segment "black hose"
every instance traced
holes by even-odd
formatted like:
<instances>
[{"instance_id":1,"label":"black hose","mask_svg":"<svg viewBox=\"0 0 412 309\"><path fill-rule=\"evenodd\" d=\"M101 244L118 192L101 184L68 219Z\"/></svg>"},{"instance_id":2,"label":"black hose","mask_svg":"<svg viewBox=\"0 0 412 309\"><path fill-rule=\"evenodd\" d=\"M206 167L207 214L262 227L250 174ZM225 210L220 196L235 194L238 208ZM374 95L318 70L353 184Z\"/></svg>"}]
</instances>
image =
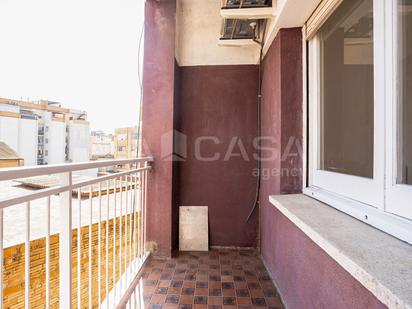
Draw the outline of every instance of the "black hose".
<instances>
[{"instance_id":1,"label":"black hose","mask_svg":"<svg viewBox=\"0 0 412 309\"><path fill-rule=\"evenodd\" d=\"M257 175L255 193L255 197L252 208L246 220L247 223L252 216L257 207L259 203L259 195L261 184L261 125L261 112L262 94L263 72L263 50L265 38L266 26L266 20L265 25L263 30L263 34L261 42L254 40L260 44L259 68L258 88L257 107L257 134L258 142L257 147L258 152L257 165L258 173Z\"/></svg>"}]
</instances>

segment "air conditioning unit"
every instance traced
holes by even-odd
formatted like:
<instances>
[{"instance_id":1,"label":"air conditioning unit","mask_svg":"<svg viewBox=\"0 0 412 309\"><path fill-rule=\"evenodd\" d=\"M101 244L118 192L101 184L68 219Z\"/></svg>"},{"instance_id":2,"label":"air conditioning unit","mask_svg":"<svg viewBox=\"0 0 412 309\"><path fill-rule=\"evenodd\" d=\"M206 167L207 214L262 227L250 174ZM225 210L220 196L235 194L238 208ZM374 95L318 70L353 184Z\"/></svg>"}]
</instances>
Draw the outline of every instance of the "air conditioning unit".
<instances>
[{"instance_id":1,"label":"air conditioning unit","mask_svg":"<svg viewBox=\"0 0 412 309\"><path fill-rule=\"evenodd\" d=\"M223 22L221 37L219 41L219 45L224 46L242 46L259 44L259 40L262 38L266 20L232 19L225 19Z\"/></svg>"},{"instance_id":2,"label":"air conditioning unit","mask_svg":"<svg viewBox=\"0 0 412 309\"><path fill-rule=\"evenodd\" d=\"M222 26L221 36L219 41L219 45L224 46L236 46L255 45L263 36L267 20L272 18L276 15L275 12L274 2L271 0L224 0L222 3L221 15L223 19Z\"/></svg>"}]
</instances>

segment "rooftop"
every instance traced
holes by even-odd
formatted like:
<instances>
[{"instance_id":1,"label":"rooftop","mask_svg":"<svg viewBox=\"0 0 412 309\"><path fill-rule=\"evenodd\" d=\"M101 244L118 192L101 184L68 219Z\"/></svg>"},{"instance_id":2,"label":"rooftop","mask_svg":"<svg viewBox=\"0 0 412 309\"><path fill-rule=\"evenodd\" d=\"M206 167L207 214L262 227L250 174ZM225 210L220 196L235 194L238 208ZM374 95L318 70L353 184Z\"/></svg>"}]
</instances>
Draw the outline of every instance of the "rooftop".
<instances>
[{"instance_id":1,"label":"rooftop","mask_svg":"<svg viewBox=\"0 0 412 309\"><path fill-rule=\"evenodd\" d=\"M1 141L0 142L0 160L19 160L23 159L18 155L19 154L15 151L5 143Z\"/></svg>"}]
</instances>

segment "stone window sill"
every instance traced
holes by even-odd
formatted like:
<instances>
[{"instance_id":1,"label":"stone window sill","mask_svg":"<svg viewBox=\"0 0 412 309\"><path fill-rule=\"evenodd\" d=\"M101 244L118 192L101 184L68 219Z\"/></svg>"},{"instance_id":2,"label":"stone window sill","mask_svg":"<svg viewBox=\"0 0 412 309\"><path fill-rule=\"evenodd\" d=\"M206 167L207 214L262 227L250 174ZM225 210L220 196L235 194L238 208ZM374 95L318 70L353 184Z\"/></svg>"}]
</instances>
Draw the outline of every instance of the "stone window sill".
<instances>
[{"instance_id":1,"label":"stone window sill","mask_svg":"<svg viewBox=\"0 0 412 309\"><path fill-rule=\"evenodd\" d=\"M270 196L270 202L284 215L291 221L330 256L382 302L390 308L407 308L412 309L412 246L368 225L325 204L302 194L288 195Z\"/></svg>"}]
</instances>

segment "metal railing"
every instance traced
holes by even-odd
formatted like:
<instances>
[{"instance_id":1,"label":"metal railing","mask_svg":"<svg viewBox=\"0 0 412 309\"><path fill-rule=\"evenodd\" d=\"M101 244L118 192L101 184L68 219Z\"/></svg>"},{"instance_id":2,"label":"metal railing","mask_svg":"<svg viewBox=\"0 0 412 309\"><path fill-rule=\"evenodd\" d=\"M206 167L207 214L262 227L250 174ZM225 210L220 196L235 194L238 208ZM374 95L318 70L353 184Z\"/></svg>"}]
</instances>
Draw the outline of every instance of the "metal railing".
<instances>
[{"instance_id":1,"label":"metal railing","mask_svg":"<svg viewBox=\"0 0 412 309\"><path fill-rule=\"evenodd\" d=\"M31 212L35 206L34 201L42 201L45 205L44 222L40 223L45 235L44 286L45 290L43 307L48 308L55 307L51 295L54 288L51 284L51 260L56 257L51 255L51 226L55 217L51 217L52 200L56 202L53 209L58 209L58 263L59 267L58 300L60 309L92 307L115 308L124 297L149 254L146 249L146 208L147 176L152 160L151 156L134 159L114 160L4 169L0 170L0 182L11 181L23 178L43 177L58 174L58 183L42 189L25 191L17 195L7 196L0 196L0 263L4 266L4 212L10 208L18 207L22 218L13 218L16 222L22 220L25 226L24 241L24 308L36 307L30 300L36 293L31 286L31 223ZM72 174L102 167L129 166L127 170L98 177L82 177L78 182ZM6 308L4 292L7 287L4 274L4 267L0 267L0 309Z\"/></svg>"}]
</instances>

